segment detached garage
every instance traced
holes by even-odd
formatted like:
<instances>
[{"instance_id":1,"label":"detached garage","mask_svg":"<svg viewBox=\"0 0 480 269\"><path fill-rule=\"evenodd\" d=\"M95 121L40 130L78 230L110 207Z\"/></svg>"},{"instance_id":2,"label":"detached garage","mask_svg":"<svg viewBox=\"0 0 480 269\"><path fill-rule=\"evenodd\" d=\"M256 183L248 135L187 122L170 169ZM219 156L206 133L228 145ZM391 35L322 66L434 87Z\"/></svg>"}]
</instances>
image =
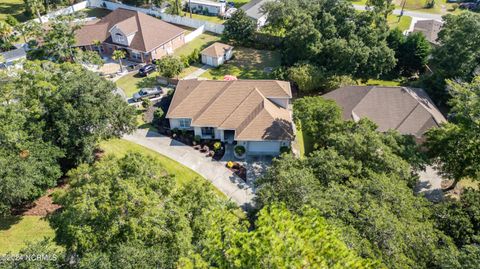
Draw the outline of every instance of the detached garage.
<instances>
[{"instance_id":1,"label":"detached garage","mask_svg":"<svg viewBox=\"0 0 480 269\"><path fill-rule=\"evenodd\" d=\"M249 141L248 144L247 153L250 155L270 155L268 154L274 155L278 155L280 152L281 141Z\"/></svg>"},{"instance_id":2,"label":"detached garage","mask_svg":"<svg viewBox=\"0 0 480 269\"><path fill-rule=\"evenodd\" d=\"M202 63L208 65L212 66L217 67L221 65L226 61L230 60L233 54L233 47L229 45L217 42L216 42L202 51L201 53Z\"/></svg>"}]
</instances>

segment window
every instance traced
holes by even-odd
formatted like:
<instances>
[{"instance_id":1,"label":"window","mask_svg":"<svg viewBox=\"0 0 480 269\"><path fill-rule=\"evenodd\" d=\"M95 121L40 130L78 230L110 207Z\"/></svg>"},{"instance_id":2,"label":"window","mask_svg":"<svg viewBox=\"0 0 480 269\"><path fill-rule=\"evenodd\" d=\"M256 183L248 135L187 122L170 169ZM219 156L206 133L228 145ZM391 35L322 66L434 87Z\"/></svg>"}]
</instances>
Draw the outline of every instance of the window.
<instances>
[{"instance_id":1,"label":"window","mask_svg":"<svg viewBox=\"0 0 480 269\"><path fill-rule=\"evenodd\" d=\"M210 127L202 127L201 129L203 137L204 136L213 136L214 132L214 128Z\"/></svg>"},{"instance_id":2,"label":"window","mask_svg":"<svg viewBox=\"0 0 480 269\"><path fill-rule=\"evenodd\" d=\"M131 54L130 54L133 59L136 59L141 60L141 54L137 52L133 52L132 50Z\"/></svg>"},{"instance_id":3,"label":"window","mask_svg":"<svg viewBox=\"0 0 480 269\"><path fill-rule=\"evenodd\" d=\"M179 119L179 127L182 128L190 128L191 120L189 119Z\"/></svg>"},{"instance_id":4,"label":"window","mask_svg":"<svg viewBox=\"0 0 480 269\"><path fill-rule=\"evenodd\" d=\"M126 43L126 40L124 36L120 33L116 33L115 36L115 42L120 43Z\"/></svg>"}]
</instances>

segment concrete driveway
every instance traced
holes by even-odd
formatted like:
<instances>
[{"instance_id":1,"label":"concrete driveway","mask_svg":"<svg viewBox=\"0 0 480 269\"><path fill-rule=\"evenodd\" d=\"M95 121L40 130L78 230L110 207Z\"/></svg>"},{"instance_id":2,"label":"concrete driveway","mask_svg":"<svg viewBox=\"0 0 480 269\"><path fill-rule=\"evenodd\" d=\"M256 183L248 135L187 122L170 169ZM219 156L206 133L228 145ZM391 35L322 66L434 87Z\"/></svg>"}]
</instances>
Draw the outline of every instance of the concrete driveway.
<instances>
[{"instance_id":1,"label":"concrete driveway","mask_svg":"<svg viewBox=\"0 0 480 269\"><path fill-rule=\"evenodd\" d=\"M218 189L243 209L248 210L254 206L253 203L254 192L251 186L237 176L230 170L226 168L224 162L218 162L206 157L200 152L195 150L191 147L156 132L145 129L138 129L134 134L124 136L124 139L138 144L153 150L178 162L188 167L201 175L208 180Z\"/></svg>"},{"instance_id":2,"label":"concrete driveway","mask_svg":"<svg viewBox=\"0 0 480 269\"><path fill-rule=\"evenodd\" d=\"M271 165L273 158L273 156L247 156L245 163L247 171L247 183L252 186L254 186L254 183L257 178L264 174Z\"/></svg>"},{"instance_id":3,"label":"concrete driveway","mask_svg":"<svg viewBox=\"0 0 480 269\"><path fill-rule=\"evenodd\" d=\"M443 200L444 196L441 185L443 179L432 166L427 166L425 171L419 171L419 180L414 192L424 194L425 198L433 202L438 202Z\"/></svg>"}]
</instances>

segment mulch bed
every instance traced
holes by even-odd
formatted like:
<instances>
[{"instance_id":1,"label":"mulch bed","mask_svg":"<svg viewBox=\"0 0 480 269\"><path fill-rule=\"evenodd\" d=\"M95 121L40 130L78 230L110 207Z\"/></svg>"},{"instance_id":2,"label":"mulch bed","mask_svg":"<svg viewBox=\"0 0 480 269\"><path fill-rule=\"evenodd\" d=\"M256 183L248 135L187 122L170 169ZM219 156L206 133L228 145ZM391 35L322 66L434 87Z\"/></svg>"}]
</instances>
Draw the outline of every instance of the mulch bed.
<instances>
[{"instance_id":1,"label":"mulch bed","mask_svg":"<svg viewBox=\"0 0 480 269\"><path fill-rule=\"evenodd\" d=\"M36 216L44 217L58 210L61 206L53 203L52 193L56 190L60 188L67 188L67 184L61 184L53 189L48 189L46 194L42 196L35 201L22 207L13 209L12 212L13 215Z\"/></svg>"},{"instance_id":2,"label":"mulch bed","mask_svg":"<svg viewBox=\"0 0 480 269\"><path fill-rule=\"evenodd\" d=\"M233 173L242 179L242 180L246 181L247 177L246 173L247 171L245 167L236 162L234 162L234 164L232 168L229 168L227 165L227 168L233 172L235 172Z\"/></svg>"}]
</instances>

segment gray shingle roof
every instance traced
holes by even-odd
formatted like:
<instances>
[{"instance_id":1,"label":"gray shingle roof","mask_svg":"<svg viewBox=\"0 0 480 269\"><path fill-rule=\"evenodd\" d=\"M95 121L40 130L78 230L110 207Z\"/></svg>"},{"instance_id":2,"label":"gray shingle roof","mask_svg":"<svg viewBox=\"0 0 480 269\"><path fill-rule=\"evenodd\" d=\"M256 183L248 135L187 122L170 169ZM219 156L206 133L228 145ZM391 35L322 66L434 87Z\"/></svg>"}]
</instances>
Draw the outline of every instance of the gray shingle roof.
<instances>
[{"instance_id":1,"label":"gray shingle roof","mask_svg":"<svg viewBox=\"0 0 480 269\"><path fill-rule=\"evenodd\" d=\"M250 2L240 7L240 9L244 10L248 16L254 19L258 19L265 15L261 12L261 9L262 5L271 0L251 0Z\"/></svg>"},{"instance_id":2,"label":"gray shingle roof","mask_svg":"<svg viewBox=\"0 0 480 269\"><path fill-rule=\"evenodd\" d=\"M420 137L429 129L447 121L428 96L422 89L402 87L360 86L346 86L323 95L324 98L336 101L343 111L343 116L345 120L358 120L361 118L368 118L378 125L378 130L383 132L392 129L397 130L403 134L409 134Z\"/></svg>"},{"instance_id":3,"label":"gray shingle roof","mask_svg":"<svg viewBox=\"0 0 480 269\"><path fill-rule=\"evenodd\" d=\"M24 47L19 47L19 48L1 53L1 54L4 58L5 63L6 62L9 62L21 59L26 57L26 51Z\"/></svg>"}]
</instances>

